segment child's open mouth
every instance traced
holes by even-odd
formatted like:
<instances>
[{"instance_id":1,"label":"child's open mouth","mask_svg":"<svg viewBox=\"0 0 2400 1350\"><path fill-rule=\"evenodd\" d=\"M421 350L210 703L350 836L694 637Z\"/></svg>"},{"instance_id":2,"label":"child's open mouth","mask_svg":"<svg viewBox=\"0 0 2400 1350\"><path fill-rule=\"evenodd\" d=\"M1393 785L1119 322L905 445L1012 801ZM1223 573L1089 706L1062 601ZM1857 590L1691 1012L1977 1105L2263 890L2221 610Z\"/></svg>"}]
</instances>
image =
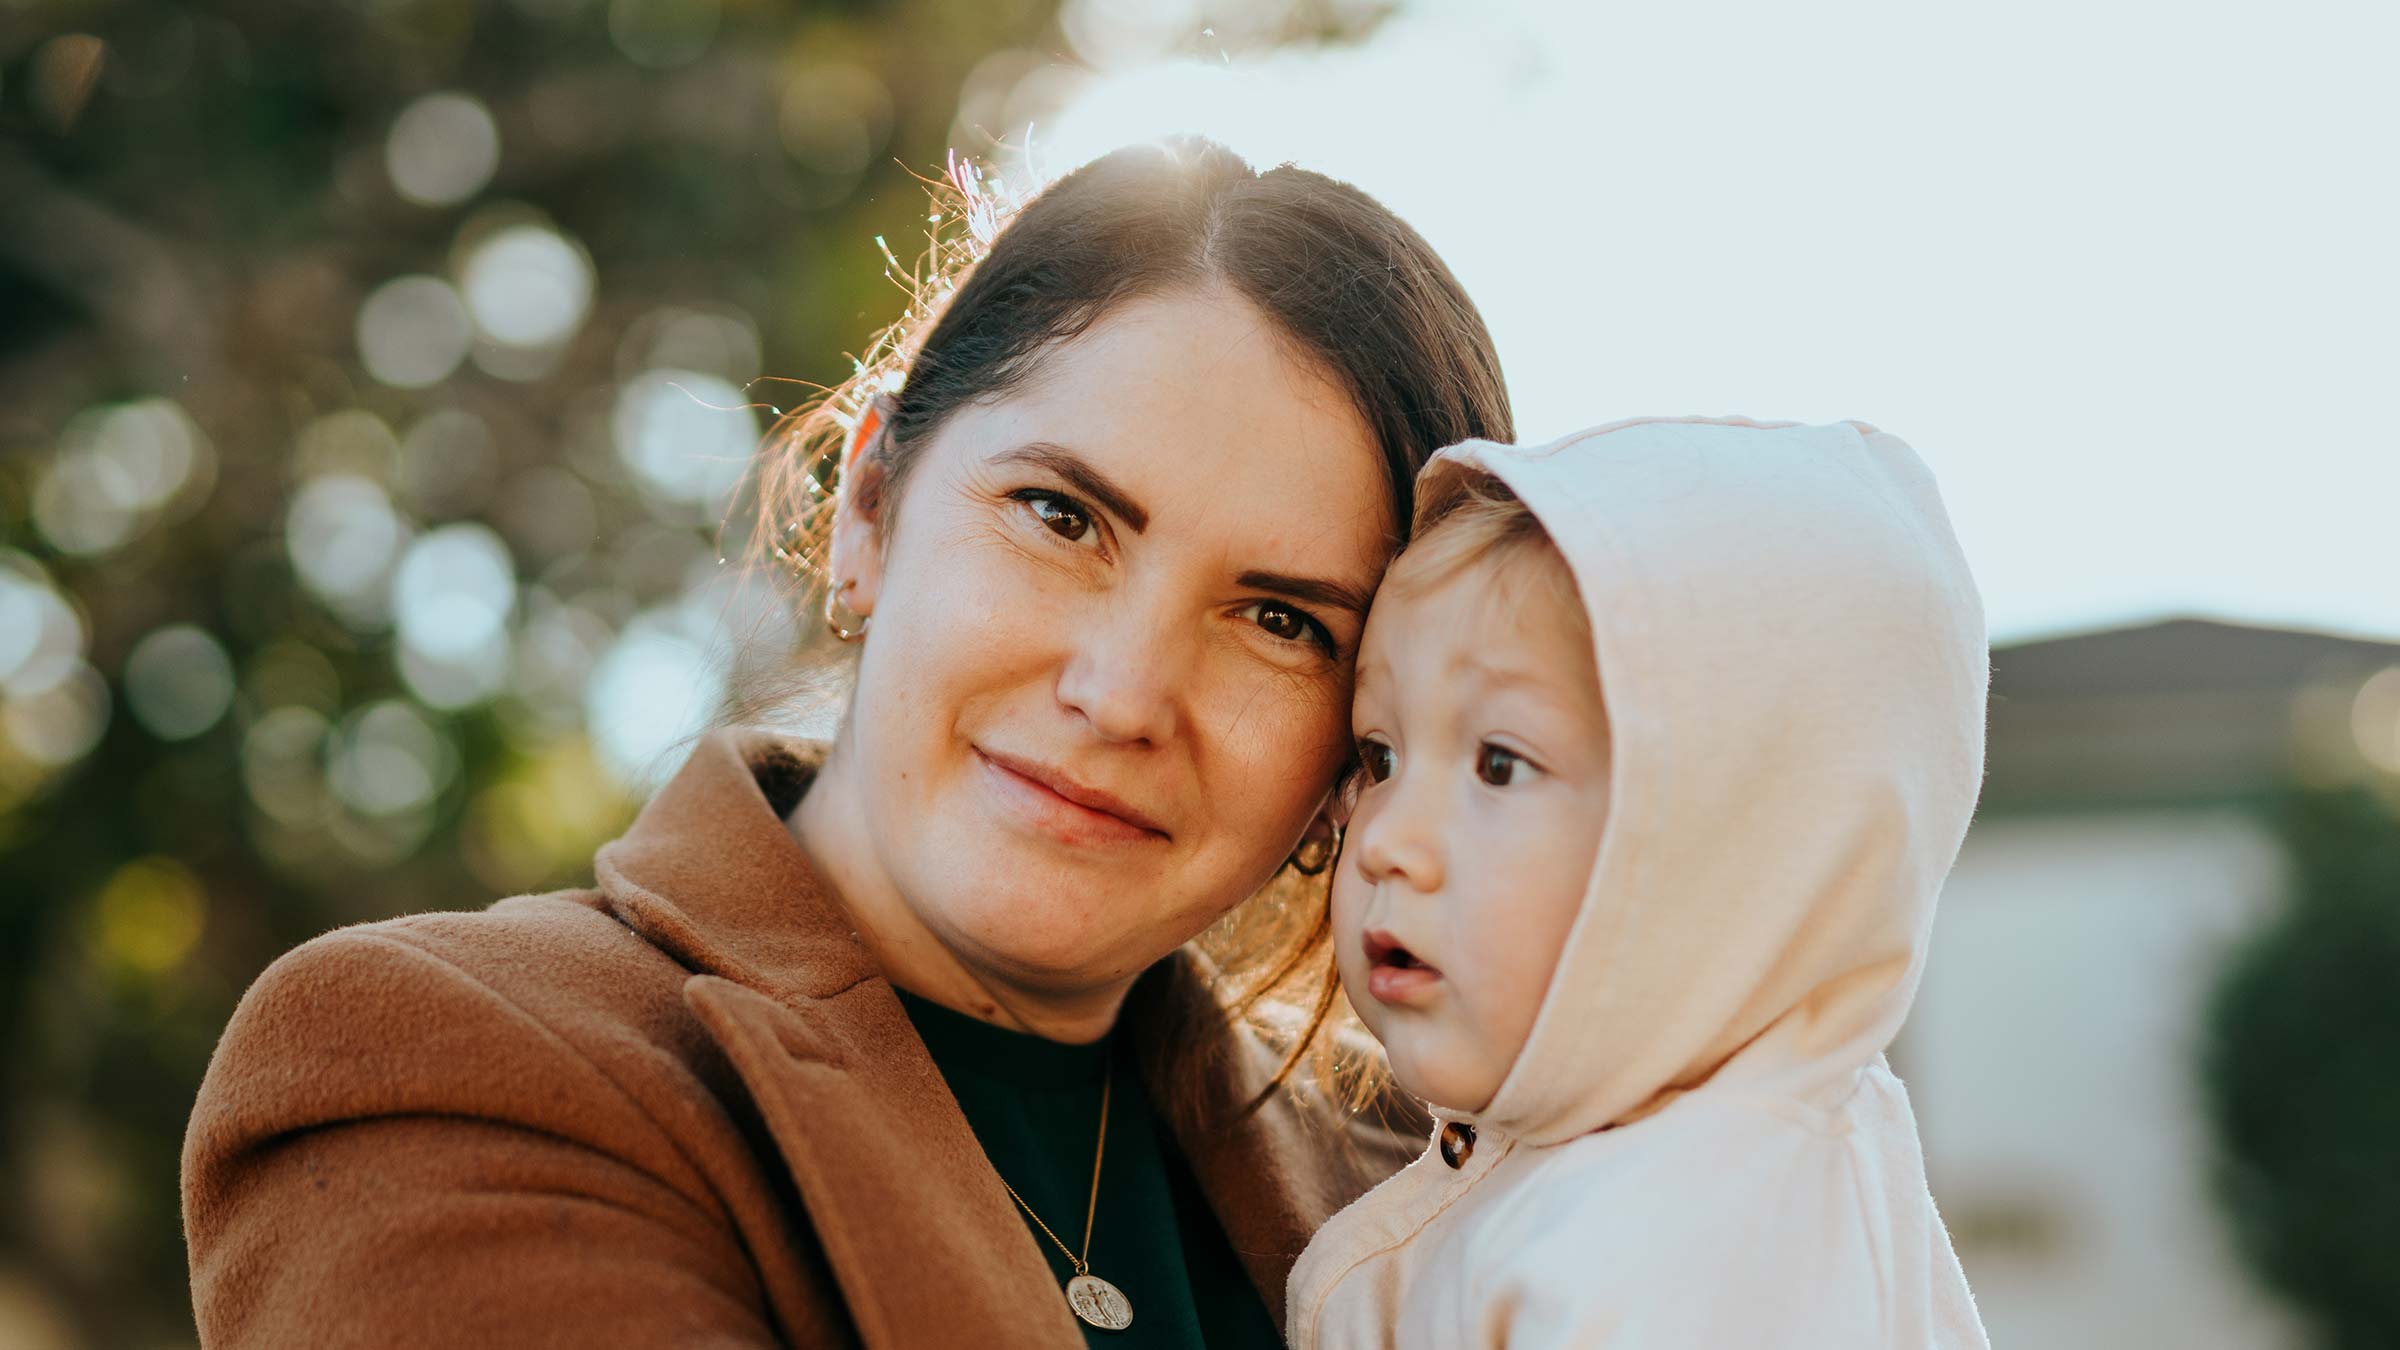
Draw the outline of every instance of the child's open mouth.
<instances>
[{"instance_id":1,"label":"child's open mouth","mask_svg":"<svg viewBox=\"0 0 2400 1350\"><path fill-rule=\"evenodd\" d=\"M1388 1004L1414 1002L1425 996L1441 978L1441 971L1423 961L1384 930L1370 930L1363 935L1364 952L1369 964L1367 991L1376 1001Z\"/></svg>"}]
</instances>

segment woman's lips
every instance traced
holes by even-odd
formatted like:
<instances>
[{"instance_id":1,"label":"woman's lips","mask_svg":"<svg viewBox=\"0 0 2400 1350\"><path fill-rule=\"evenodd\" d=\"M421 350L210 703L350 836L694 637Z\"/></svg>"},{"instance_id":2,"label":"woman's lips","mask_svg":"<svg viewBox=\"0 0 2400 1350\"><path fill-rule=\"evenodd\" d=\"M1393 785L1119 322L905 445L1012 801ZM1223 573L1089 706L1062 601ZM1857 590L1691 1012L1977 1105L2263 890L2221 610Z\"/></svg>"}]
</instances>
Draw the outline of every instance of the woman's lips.
<instances>
[{"instance_id":1,"label":"woman's lips","mask_svg":"<svg viewBox=\"0 0 2400 1350\"><path fill-rule=\"evenodd\" d=\"M1439 970L1421 961L1387 931L1368 930L1363 936L1362 944L1368 963L1367 992L1378 1002L1390 1005L1420 1002L1431 994L1442 978Z\"/></svg>"},{"instance_id":2,"label":"woman's lips","mask_svg":"<svg viewBox=\"0 0 2400 1350\"><path fill-rule=\"evenodd\" d=\"M1059 842L1076 845L1162 841L1169 836L1148 817L1114 795L1075 782L1060 772L1033 761L975 748L974 752L980 768L1002 802L1022 820Z\"/></svg>"}]
</instances>

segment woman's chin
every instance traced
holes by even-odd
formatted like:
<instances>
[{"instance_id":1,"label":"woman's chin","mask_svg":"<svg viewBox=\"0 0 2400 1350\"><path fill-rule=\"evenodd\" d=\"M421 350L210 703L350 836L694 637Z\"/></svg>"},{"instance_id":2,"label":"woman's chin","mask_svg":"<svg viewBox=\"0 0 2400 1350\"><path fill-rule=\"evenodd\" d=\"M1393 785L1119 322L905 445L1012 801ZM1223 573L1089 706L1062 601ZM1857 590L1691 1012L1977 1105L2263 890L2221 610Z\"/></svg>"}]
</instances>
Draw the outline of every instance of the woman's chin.
<instances>
[{"instance_id":1,"label":"woman's chin","mask_svg":"<svg viewBox=\"0 0 2400 1350\"><path fill-rule=\"evenodd\" d=\"M1175 941L1153 950L1167 935L1150 937L1093 925L1092 917L1107 910L1106 902L1049 889L1027 893L984 889L930 918L950 945L980 966L1029 991L1071 995L1099 989L1134 975L1178 945Z\"/></svg>"}]
</instances>

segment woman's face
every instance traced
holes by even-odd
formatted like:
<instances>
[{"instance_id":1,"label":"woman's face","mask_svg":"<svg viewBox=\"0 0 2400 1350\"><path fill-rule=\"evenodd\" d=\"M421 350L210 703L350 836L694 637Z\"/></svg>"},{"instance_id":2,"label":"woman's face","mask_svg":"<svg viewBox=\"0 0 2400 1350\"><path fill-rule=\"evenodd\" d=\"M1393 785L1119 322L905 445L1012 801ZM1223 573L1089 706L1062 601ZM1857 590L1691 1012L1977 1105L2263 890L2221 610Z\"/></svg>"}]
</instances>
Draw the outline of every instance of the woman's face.
<instances>
[{"instance_id":1,"label":"woman's face","mask_svg":"<svg viewBox=\"0 0 2400 1350\"><path fill-rule=\"evenodd\" d=\"M953 414L923 446L880 533L853 499L842 503L834 556L852 608L872 618L844 740L855 761L863 851L918 921L965 964L1029 991L1081 992L1135 975L1261 887L1292 851L1349 752L1347 701L1366 606L1391 552L1389 490L1374 435L1339 388L1238 295L1211 287L1125 303L1049 353L1017 391Z\"/></svg>"}]
</instances>

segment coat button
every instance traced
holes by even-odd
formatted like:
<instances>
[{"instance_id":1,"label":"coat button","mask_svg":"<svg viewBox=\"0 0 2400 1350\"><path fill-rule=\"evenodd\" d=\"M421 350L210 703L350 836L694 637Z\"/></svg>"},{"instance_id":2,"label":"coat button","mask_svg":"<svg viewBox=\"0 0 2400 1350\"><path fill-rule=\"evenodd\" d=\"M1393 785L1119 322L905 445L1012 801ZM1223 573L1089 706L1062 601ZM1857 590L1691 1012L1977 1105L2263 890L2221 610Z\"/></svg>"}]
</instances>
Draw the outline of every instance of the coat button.
<instances>
[{"instance_id":1,"label":"coat button","mask_svg":"<svg viewBox=\"0 0 2400 1350\"><path fill-rule=\"evenodd\" d=\"M1472 1155L1476 1138L1476 1131L1474 1125L1462 1122L1453 1121L1445 1124L1440 1135L1440 1151L1445 1163L1453 1169L1461 1168Z\"/></svg>"}]
</instances>

